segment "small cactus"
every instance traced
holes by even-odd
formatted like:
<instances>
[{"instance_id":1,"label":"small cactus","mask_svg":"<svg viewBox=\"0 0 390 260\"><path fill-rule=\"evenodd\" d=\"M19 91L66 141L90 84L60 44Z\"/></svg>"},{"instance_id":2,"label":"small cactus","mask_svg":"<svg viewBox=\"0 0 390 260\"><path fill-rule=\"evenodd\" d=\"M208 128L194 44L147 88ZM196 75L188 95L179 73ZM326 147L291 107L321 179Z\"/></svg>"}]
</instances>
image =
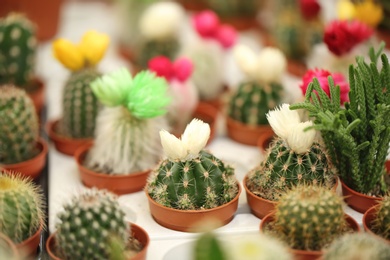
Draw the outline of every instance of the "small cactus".
<instances>
[{"instance_id":1,"label":"small cactus","mask_svg":"<svg viewBox=\"0 0 390 260\"><path fill-rule=\"evenodd\" d=\"M352 234L347 234L335 240L325 251L323 258L325 260L364 260L369 259L382 260L386 260L390 259L390 246L383 241L369 234L365 233L354 233Z\"/></svg>"},{"instance_id":2,"label":"small cactus","mask_svg":"<svg viewBox=\"0 0 390 260\"><path fill-rule=\"evenodd\" d=\"M13 84L18 87L26 89L34 73L35 58L37 43L35 35L35 27L23 14L11 13L4 18L0 19L0 84Z\"/></svg>"},{"instance_id":3,"label":"small cactus","mask_svg":"<svg viewBox=\"0 0 390 260\"><path fill-rule=\"evenodd\" d=\"M164 130L160 131L161 141L164 151L168 158L162 161L151 173L149 177L146 189L150 196L158 203L164 206L183 210L192 209L208 209L216 207L231 201L238 193L237 181L234 174L234 169L203 149L206 144L210 134L210 130L209 125L204 123L198 119L193 119L184 132L180 140Z\"/></svg>"},{"instance_id":4,"label":"small cactus","mask_svg":"<svg viewBox=\"0 0 390 260\"><path fill-rule=\"evenodd\" d=\"M56 236L57 246L58 244L57 253L62 259L108 259L111 253L112 243L116 243L120 248L124 248L129 238L129 226L125 219L125 214L120 207L115 195L103 190L88 190L77 196L73 196L70 202L65 205L63 211L58 214L58 222L56 226L57 231Z\"/></svg>"},{"instance_id":5,"label":"small cactus","mask_svg":"<svg viewBox=\"0 0 390 260\"><path fill-rule=\"evenodd\" d=\"M44 216L43 209L44 205L45 205L42 191L29 179L22 177L16 173L8 173L0 170L0 232L5 234L7 236L14 242L18 244L25 240L37 232L40 226L44 224L43 221Z\"/></svg>"},{"instance_id":6,"label":"small cactus","mask_svg":"<svg viewBox=\"0 0 390 260\"><path fill-rule=\"evenodd\" d=\"M322 249L336 238L342 235L348 228L344 215L343 206L343 199L335 193L323 187L314 185L301 185L295 187L283 195L277 203L274 217L274 221L271 221L270 234L280 239L289 245L292 249L309 250L318 251Z\"/></svg>"},{"instance_id":7,"label":"small cactus","mask_svg":"<svg viewBox=\"0 0 390 260\"><path fill-rule=\"evenodd\" d=\"M0 164L13 164L33 158L38 152L36 146L39 136L39 125L37 115L33 103L24 90L15 87L11 85L5 85L0 87Z\"/></svg>"},{"instance_id":8,"label":"small cactus","mask_svg":"<svg viewBox=\"0 0 390 260\"><path fill-rule=\"evenodd\" d=\"M390 240L390 196L385 196L382 201L379 202L378 209L374 218L372 228L375 233L384 238L388 240Z\"/></svg>"}]
</instances>

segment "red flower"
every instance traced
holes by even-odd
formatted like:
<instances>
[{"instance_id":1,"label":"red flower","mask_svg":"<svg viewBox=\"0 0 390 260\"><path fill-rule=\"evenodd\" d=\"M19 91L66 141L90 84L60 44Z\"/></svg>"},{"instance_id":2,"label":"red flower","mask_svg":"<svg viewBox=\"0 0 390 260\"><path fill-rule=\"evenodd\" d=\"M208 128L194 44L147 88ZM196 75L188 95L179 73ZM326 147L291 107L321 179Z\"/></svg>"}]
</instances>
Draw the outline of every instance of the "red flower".
<instances>
[{"instance_id":1,"label":"red flower","mask_svg":"<svg viewBox=\"0 0 390 260\"><path fill-rule=\"evenodd\" d=\"M302 15L306 20L310 20L317 17L320 11L321 7L318 2L317 0L300 0L299 2L300 6L300 10Z\"/></svg>"},{"instance_id":2,"label":"red flower","mask_svg":"<svg viewBox=\"0 0 390 260\"><path fill-rule=\"evenodd\" d=\"M310 83L312 82L314 78L317 78L321 87L326 93L329 97L330 95L330 90L328 82L328 77L330 76L333 78L334 84L339 86L340 88L340 104L344 104L345 102L349 101L348 92L349 94L349 85L346 81L344 77L341 73L333 73L333 74L326 70L320 69L316 69L312 70L308 70L304 76L303 77L303 81L300 87L302 91L303 95L305 95L309 84Z\"/></svg>"},{"instance_id":3,"label":"red flower","mask_svg":"<svg viewBox=\"0 0 390 260\"><path fill-rule=\"evenodd\" d=\"M338 56L340 56L348 52L354 47L358 44L370 38L373 33L372 29L363 23L357 20L351 21L343 21L335 20L329 24L325 29L324 36L324 41L331 52Z\"/></svg>"}]
</instances>

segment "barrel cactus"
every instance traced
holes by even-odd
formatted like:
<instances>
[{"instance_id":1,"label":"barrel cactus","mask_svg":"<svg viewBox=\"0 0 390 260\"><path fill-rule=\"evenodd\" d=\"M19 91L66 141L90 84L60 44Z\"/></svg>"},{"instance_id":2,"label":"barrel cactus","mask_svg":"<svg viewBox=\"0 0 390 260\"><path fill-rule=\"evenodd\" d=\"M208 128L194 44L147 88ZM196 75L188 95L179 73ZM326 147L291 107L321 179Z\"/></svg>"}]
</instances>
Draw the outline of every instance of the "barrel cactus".
<instances>
[{"instance_id":1,"label":"barrel cactus","mask_svg":"<svg viewBox=\"0 0 390 260\"><path fill-rule=\"evenodd\" d=\"M158 138L158 133L160 129L166 127L167 123L163 116L166 112L166 107L170 102L167 83L163 78L159 78L153 73L149 71L143 71L139 73L133 78L127 70L123 68L97 79L91 83L92 90L105 107L100 112L97 118L97 124L94 144L89 151L85 160L85 166L98 172L115 175L125 175L149 169L157 163L163 153Z\"/></svg>"},{"instance_id":2,"label":"barrel cactus","mask_svg":"<svg viewBox=\"0 0 390 260\"><path fill-rule=\"evenodd\" d=\"M103 190L91 189L93 190L87 190L77 196L73 196L71 200L63 206L63 211L58 214L58 221L56 225L57 232L55 236L58 245L56 254L63 259L109 259L111 252L111 247L113 240L124 249L129 238L129 225L125 220L125 213L120 207L115 195Z\"/></svg>"},{"instance_id":3,"label":"barrel cactus","mask_svg":"<svg viewBox=\"0 0 390 260\"><path fill-rule=\"evenodd\" d=\"M234 92L230 98L228 106L228 114L230 118L248 125L255 126L268 124L267 119L265 114L270 110L280 104L283 97L284 89L281 83L281 75L285 72L286 62L284 55L277 49L270 47L263 49L258 56L250 49L246 46L240 45L234 49L235 60L245 76L244 82L239 85L238 89Z\"/></svg>"},{"instance_id":4,"label":"barrel cactus","mask_svg":"<svg viewBox=\"0 0 390 260\"><path fill-rule=\"evenodd\" d=\"M11 85L4 85L0 87L0 164L11 164L21 162L33 158L38 152L36 146L39 136L39 124L35 108L33 103L24 90Z\"/></svg>"},{"instance_id":5,"label":"barrel cactus","mask_svg":"<svg viewBox=\"0 0 390 260\"><path fill-rule=\"evenodd\" d=\"M21 14L15 13L11 13L4 18L0 19L0 84L13 84L28 91L29 83L33 76L35 67L35 58L37 43L35 35L35 28L31 21L28 18Z\"/></svg>"},{"instance_id":6,"label":"barrel cactus","mask_svg":"<svg viewBox=\"0 0 390 260\"><path fill-rule=\"evenodd\" d=\"M378 209L375 216L372 227L373 231L380 236L388 240L390 240L390 196L387 196L383 198L383 200L379 202Z\"/></svg>"},{"instance_id":7,"label":"barrel cactus","mask_svg":"<svg viewBox=\"0 0 390 260\"><path fill-rule=\"evenodd\" d=\"M17 173L12 173L0 171L0 232L3 233L16 243L20 243L36 233L40 227L44 224L43 220L44 214L43 210L45 203L44 204L43 194L39 187L34 184L30 179L23 177Z\"/></svg>"},{"instance_id":8,"label":"barrel cactus","mask_svg":"<svg viewBox=\"0 0 390 260\"><path fill-rule=\"evenodd\" d=\"M299 184L309 184L325 186L329 188L334 185L336 176L335 170L325 149L322 145L315 141L316 132L312 130L304 132L305 128L313 124L311 121L301 123L299 114L296 110L291 111L288 104L284 104L276 109L267 113L267 117L274 131L278 136L273 141L268 149L265 158L260 165L251 170L248 174L247 185L248 189L258 196L273 201L277 201L284 192Z\"/></svg>"},{"instance_id":9,"label":"barrel cactus","mask_svg":"<svg viewBox=\"0 0 390 260\"><path fill-rule=\"evenodd\" d=\"M70 138L92 138L94 133L96 117L100 108L99 103L92 91L90 87L90 83L102 74L96 68L98 63L103 57L109 42L108 36L94 31L88 31L83 36L80 44L77 46L65 39L57 39L53 44L53 51L55 56L64 66L72 71L72 72L65 84L62 97L62 102L63 110L62 117L58 123L56 131L60 134Z\"/></svg>"},{"instance_id":10,"label":"barrel cactus","mask_svg":"<svg viewBox=\"0 0 390 260\"><path fill-rule=\"evenodd\" d=\"M151 198L160 204L164 206L183 210L208 209L216 207L226 203L235 198L238 192L238 184L234 174L234 169L203 149L205 146L210 135L210 130L209 125L198 119L193 119L186 128L180 140L165 130L160 130L161 142L164 149L167 159L162 160L156 168L151 173L149 177L146 189Z\"/></svg>"}]
</instances>

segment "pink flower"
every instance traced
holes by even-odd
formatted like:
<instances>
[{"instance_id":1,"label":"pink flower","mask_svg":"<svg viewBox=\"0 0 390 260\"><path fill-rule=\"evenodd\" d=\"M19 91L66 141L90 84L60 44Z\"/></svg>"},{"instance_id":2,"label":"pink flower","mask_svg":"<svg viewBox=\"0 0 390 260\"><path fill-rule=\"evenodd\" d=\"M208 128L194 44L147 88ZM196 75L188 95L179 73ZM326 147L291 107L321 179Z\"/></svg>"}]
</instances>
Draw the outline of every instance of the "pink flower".
<instances>
[{"instance_id":1,"label":"pink flower","mask_svg":"<svg viewBox=\"0 0 390 260\"><path fill-rule=\"evenodd\" d=\"M303 17L307 20L310 20L317 17L320 11L321 7L318 2L317 0L301 0L299 1L301 13Z\"/></svg>"},{"instance_id":2,"label":"pink flower","mask_svg":"<svg viewBox=\"0 0 390 260\"><path fill-rule=\"evenodd\" d=\"M172 75L171 61L166 57L164 56L157 56L148 61L148 66L149 70L155 72L157 76L162 77L164 77L168 82Z\"/></svg>"},{"instance_id":3,"label":"pink flower","mask_svg":"<svg viewBox=\"0 0 390 260\"><path fill-rule=\"evenodd\" d=\"M302 91L303 95L305 95L309 84L310 83L312 82L314 78L317 78L321 87L326 93L329 97L330 95L330 90L328 82L328 77L330 76L333 78L334 84L339 86L340 88L340 103L341 105L349 101L348 92L349 94L349 85L342 74L340 73L333 73L333 74L326 70L320 69L316 69L312 70L308 70L304 76L303 77L303 81L300 87Z\"/></svg>"},{"instance_id":4,"label":"pink flower","mask_svg":"<svg viewBox=\"0 0 390 260\"><path fill-rule=\"evenodd\" d=\"M193 65L191 61L187 58L180 58L176 60L173 64L167 57L163 56L157 56L148 61L148 66L149 70L155 72L157 76L164 77L168 81L172 81L174 78L180 82L185 82L191 75L193 71Z\"/></svg>"},{"instance_id":5,"label":"pink flower","mask_svg":"<svg viewBox=\"0 0 390 260\"><path fill-rule=\"evenodd\" d=\"M348 52L354 47L358 44L370 38L373 33L372 29L363 23L357 20L350 21L342 20L344 21L336 20L326 26L324 34L324 41L331 52L338 56L340 56Z\"/></svg>"}]
</instances>

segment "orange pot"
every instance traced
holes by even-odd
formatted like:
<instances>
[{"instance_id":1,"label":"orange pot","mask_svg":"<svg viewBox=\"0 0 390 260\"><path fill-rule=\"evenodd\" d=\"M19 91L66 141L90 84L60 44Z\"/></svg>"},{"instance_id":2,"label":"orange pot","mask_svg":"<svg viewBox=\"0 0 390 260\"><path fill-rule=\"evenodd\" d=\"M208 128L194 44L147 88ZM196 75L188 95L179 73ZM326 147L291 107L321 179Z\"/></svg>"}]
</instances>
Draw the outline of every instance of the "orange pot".
<instances>
[{"instance_id":1,"label":"orange pot","mask_svg":"<svg viewBox=\"0 0 390 260\"><path fill-rule=\"evenodd\" d=\"M311 260L320 259L323 254L323 251L311 251L294 249L290 249L290 252L294 255L294 259L299 260ZM359 224L356 221L356 220L347 214L344 214L346 220L348 225L356 232L359 232L360 230ZM260 231L263 233L267 224L274 220L274 213L270 213L263 218L260 224Z\"/></svg>"},{"instance_id":2,"label":"orange pot","mask_svg":"<svg viewBox=\"0 0 390 260\"><path fill-rule=\"evenodd\" d=\"M96 172L87 168L82 164L88 151L92 146L92 141L78 148L73 156L75 157L83 184L88 187L95 187L99 189L105 189L119 195L126 194L139 191L143 189L146 183L147 177L149 176L150 170L140 172L136 172L126 175L110 175Z\"/></svg>"},{"instance_id":3,"label":"orange pot","mask_svg":"<svg viewBox=\"0 0 390 260\"><path fill-rule=\"evenodd\" d=\"M274 137L274 135L270 136L266 135L260 135L260 136L257 141L257 145L259 148L261 152L265 152L268 148L272 141Z\"/></svg>"},{"instance_id":4,"label":"orange pot","mask_svg":"<svg viewBox=\"0 0 390 260\"><path fill-rule=\"evenodd\" d=\"M269 125L251 126L244 124L229 117L226 118L227 128L227 133L230 138L240 143L255 146L257 145L259 138L269 139L273 137L274 133L272 129Z\"/></svg>"},{"instance_id":5,"label":"orange pot","mask_svg":"<svg viewBox=\"0 0 390 260\"><path fill-rule=\"evenodd\" d=\"M1 164L0 167L11 172L17 172L22 173L22 175L30 177L33 179L35 179L39 177L42 170L45 166L46 162L46 156L48 152L48 149L47 144L45 140L41 138L40 137L36 145L40 152L35 157L25 161L17 163L11 164Z\"/></svg>"},{"instance_id":6,"label":"orange pot","mask_svg":"<svg viewBox=\"0 0 390 260\"><path fill-rule=\"evenodd\" d=\"M305 63L304 62L291 59L288 59L287 66L287 71L294 76L301 78L303 77L308 69Z\"/></svg>"},{"instance_id":7,"label":"orange pot","mask_svg":"<svg viewBox=\"0 0 390 260\"><path fill-rule=\"evenodd\" d=\"M38 248L40 242L41 234L43 227L43 225L41 225L35 234L30 237L22 242L18 244L16 244L16 249L17 247L18 252L24 256L35 256L37 252L37 248Z\"/></svg>"},{"instance_id":8,"label":"orange pot","mask_svg":"<svg viewBox=\"0 0 390 260\"><path fill-rule=\"evenodd\" d=\"M55 120L53 121L49 121L46 125L46 131L49 137L54 144L56 149L60 152L67 155L73 156L76 150L81 146L92 141L94 139L92 138L82 138L78 139L74 138L71 138L58 134L55 130L59 120Z\"/></svg>"},{"instance_id":9,"label":"orange pot","mask_svg":"<svg viewBox=\"0 0 390 260\"><path fill-rule=\"evenodd\" d=\"M385 46L388 50L390 47L390 31L381 29L378 29L376 32L376 36L380 39L378 40L384 41L386 45Z\"/></svg>"},{"instance_id":10,"label":"orange pot","mask_svg":"<svg viewBox=\"0 0 390 260\"><path fill-rule=\"evenodd\" d=\"M255 29L260 26L259 25L258 20L257 22L256 16L233 16L229 17L221 17L222 22L232 26L234 28L238 31L243 31L253 29Z\"/></svg>"},{"instance_id":11,"label":"orange pot","mask_svg":"<svg viewBox=\"0 0 390 260\"><path fill-rule=\"evenodd\" d=\"M375 236L380 239L386 241L390 246L390 240L385 239L382 237L376 234L372 229L372 223L375 217L376 217L376 213L378 209L377 206L373 206L364 213L362 221L363 226L365 231L374 236Z\"/></svg>"},{"instance_id":12,"label":"orange pot","mask_svg":"<svg viewBox=\"0 0 390 260\"><path fill-rule=\"evenodd\" d=\"M129 259L134 260L145 260L147 255L147 251L149 244L150 240L148 235L146 231L142 228L134 223L130 223L131 231L131 236L135 238L141 243L142 247L143 247L141 251L131 258ZM56 232L52 233L54 234L51 234L46 242L46 250L48 253L51 259L56 260L61 260L61 258L57 257L55 252L56 242L55 238Z\"/></svg>"},{"instance_id":13,"label":"orange pot","mask_svg":"<svg viewBox=\"0 0 390 260\"><path fill-rule=\"evenodd\" d=\"M218 226L222 226L228 223L233 219L234 215L237 210L238 206L238 202L239 196L241 192L241 188L238 183L238 188L239 188L237 196L234 199L227 203L212 209L196 210L180 210L167 207L161 205L155 202L149 195L147 191L145 191L148 199L150 211L152 216L157 223L167 228L174 230L186 232L195 232L194 227L203 221L208 220L217 220L220 225Z\"/></svg>"},{"instance_id":14,"label":"orange pot","mask_svg":"<svg viewBox=\"0 0 390 260\"><path fill-rule=\"evenodd\" d=\"M35 88L35 90L31 92L27 92L28 95L32 100L38 114L40 114L41 111L45 104L45 86L42 80L38 78L34 78L31 83Z\"/></svg>"},{"instance_id":15,"label":"orange pot","mask_svg":"<svg viewBox=\"0 0 390 260\"><path fill-rule=\"evenodd\" d=\"M20 258L16 246L12 240L4 234L0 233L0 241L2 241L2 243L1 244L7 247L7 254L9 251L10 256L12 256L11 260L12 259L18 259Z\"/></svg>"}]
</instances>

